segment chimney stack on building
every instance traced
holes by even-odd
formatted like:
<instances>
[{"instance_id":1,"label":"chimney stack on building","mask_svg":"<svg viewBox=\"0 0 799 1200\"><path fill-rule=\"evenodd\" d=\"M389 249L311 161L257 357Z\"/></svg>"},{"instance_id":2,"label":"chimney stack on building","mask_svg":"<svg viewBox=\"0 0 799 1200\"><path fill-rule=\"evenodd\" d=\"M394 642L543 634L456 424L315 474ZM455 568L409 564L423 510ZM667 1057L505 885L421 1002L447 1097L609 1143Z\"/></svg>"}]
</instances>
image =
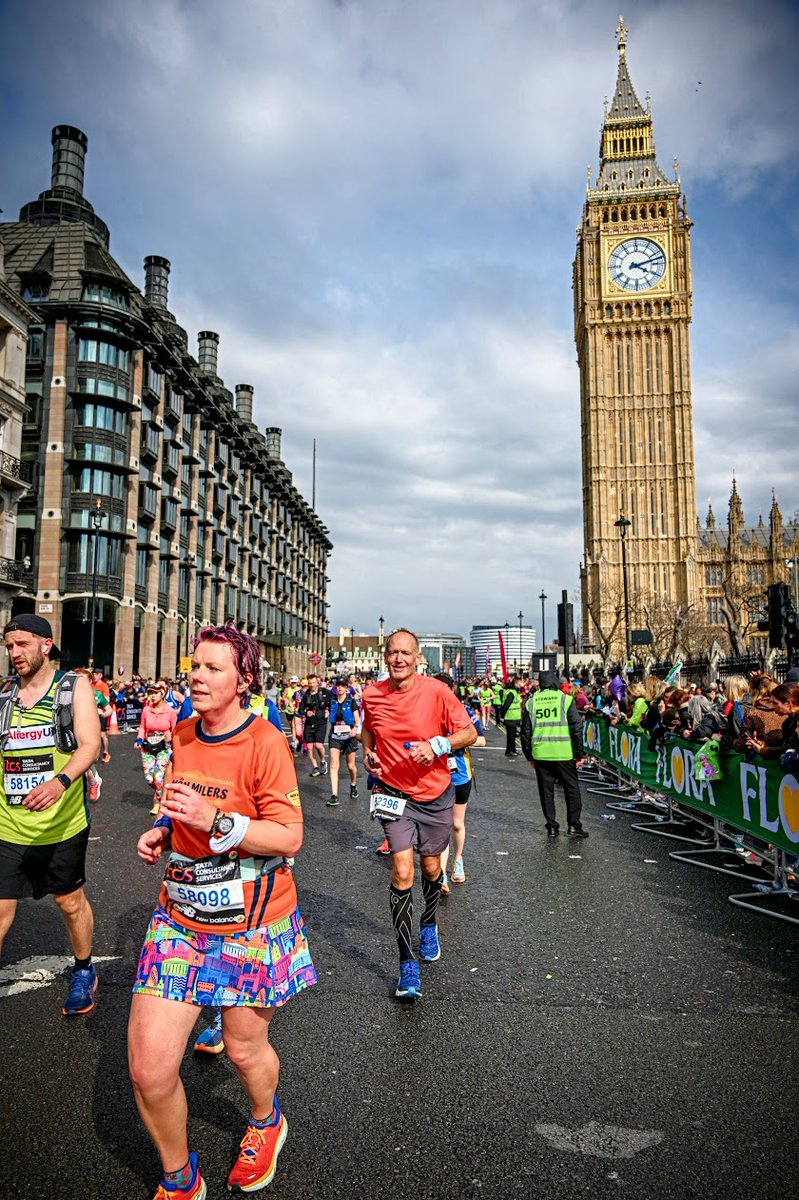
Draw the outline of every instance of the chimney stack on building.
<instances>
[{"instance_id":1,"label":"chimney stack on building","mask_svg":"<svg viewBox=\"0 0 799 1200\"><path fill-rule=\"evenodd\" d=\"M198 334L198 342L199 350L198 357L200 373L218 379L218 364L219 334L212 331L203 331Z\"/></svg>"},{"instance_id":2,"label":"chimney stack on building","mask_svg":"<svg viewBox=\"0 0 799 1200\"><path fill-rule=\"evenodd\" d=\"M166 310L168 306L168 287L170 268L170 262L165 258L151 254L144 259L145 283L145 297L150 304L161 310Z\"/></svg>"},{"instance_id":3,"label":"chimney stack on building","mask_svg":"<svg viewBox=\"0 0 799 1200\"><path fill-rule=\"evenodd\" d=\"M282 430L277 427L268 427L265 432L266 436L266 444L267 454L271 457L280 460L281 456L281 438Z\"/></svg>"},{"instance_id":4,"label":"chimney stack on building","mask_svg":"<svg viewBox=\"0 0 799 1200\"><path fill-rule=\"evenodd\" d=\"M64 189L83 196L85 157L88 144L87 136L79 129L66 125L60 125L53 128L52 133L53 150L51 184L52 189Z\"/></svg>"},{"instance_id":5,"label":"chimney stack on building","mask_svg":"<svg viewBox=\"0 0 799 1200\"><path fill-rule=\"evenodd\" d=\"M236 410L241 419L252 424L253 408L253 398L254 390L252 386L248 384L239 384L235 386L236 406Z\"/></svg>"}]
</instances>

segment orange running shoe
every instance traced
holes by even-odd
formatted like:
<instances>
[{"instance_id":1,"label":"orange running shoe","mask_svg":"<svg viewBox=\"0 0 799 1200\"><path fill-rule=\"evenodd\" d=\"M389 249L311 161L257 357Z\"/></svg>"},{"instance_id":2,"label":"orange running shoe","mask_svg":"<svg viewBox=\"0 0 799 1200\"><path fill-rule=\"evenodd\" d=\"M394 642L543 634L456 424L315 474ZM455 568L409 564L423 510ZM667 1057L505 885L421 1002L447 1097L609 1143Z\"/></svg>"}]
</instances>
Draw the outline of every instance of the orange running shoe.
<instances>
[{"instance_id":1,"label":"orange running shoe","mask_svg":"<svg viewBox=\"0 0 799 1200\"><path fill-rule=\"evenodd\" d=\"M249 1123L240 1147L237 1159L228 1176L227 1184L228 1190L235 1194L244 1194L257 1191L271 1183L275 1176L278 1156L285 1142L287 1134L287 1124L275 1095L274 1108L277 1119L275 1124L259 1127Z\"/></svg>"},{"instance_id":2,"label":"orange running shoe","mask_svg":"<svg viewBox=\"0 0 799 1200\"><path fill-rule=\"evenodd\" d=\"M207 1187L199 1172L196 1152L190 1152L189 1163L192 1169L193 1175L191 1182L184 1188L162 1179L152 1200L205 1200L207 1193Z\"/></svg>"}]
</instances>

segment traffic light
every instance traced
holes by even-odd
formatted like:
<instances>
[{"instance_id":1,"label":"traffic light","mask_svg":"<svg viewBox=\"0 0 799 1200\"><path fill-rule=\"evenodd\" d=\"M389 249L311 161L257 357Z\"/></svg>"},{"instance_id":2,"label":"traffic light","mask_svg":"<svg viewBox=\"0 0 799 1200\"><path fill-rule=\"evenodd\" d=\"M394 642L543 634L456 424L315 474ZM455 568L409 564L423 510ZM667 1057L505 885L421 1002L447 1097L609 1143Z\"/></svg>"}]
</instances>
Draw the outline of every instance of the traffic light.
<instances>
[{"instance_id":1,"label":"traffic light","mask_svg":"<svg viewBox=\"0 0 799 1200\"><path fill-rule=\"evenodd\" d=\"M564 601L558 604L557 608L558 622L558 641L560 646L569 649L572 647L574 634L573 625L573 605L569 602Z\"/></svg>"},{"instance_id":2,"label":"traffic light","mask_svg":"<svg viewBox=\"0 0 799 1200\"><path fill-rule=\"evenodd\" d=\"M794 618L790 587L785 581L769 585L767 590L768 600L768 617L767 621L758 622L758 627L768 632L770 649L780 649L785 648L789 632L793 633Z\"/></svg>"}]
</instances>

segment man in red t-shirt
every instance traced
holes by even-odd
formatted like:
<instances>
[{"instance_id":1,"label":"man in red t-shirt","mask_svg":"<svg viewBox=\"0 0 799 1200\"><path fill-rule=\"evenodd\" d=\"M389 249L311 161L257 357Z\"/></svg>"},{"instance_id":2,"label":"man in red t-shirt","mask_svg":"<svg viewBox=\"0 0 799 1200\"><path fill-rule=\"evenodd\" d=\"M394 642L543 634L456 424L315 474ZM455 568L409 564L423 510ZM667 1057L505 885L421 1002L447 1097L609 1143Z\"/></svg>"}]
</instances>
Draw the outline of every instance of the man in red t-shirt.
<instances>
[{"instance_id":1,"label":"man in red t-shirt","mask_svg":"<svg viewBox=\"0 0 799 1200\"><path fill-rule=\"evenodd\" d=\"M418 637L407 629L397 629L390 635L385 650L388 678L366 688L363 697L364 718L362 732L365 765L376 781L372 790L371 811L380 818L392 855L391 914L400 954L400 976L395 995L400 999L415 1000L421 996L419 966L412 948L414 849L419 850L424 904L420 925L420 958L433 962L441 956L436 917L443 876L439 857L449 841L452 829L454 794L447 760L451 751L464 748L476 741L477 733L462 704L442 682L416 673L421 657Z\"/></svg>"}]
</instances>

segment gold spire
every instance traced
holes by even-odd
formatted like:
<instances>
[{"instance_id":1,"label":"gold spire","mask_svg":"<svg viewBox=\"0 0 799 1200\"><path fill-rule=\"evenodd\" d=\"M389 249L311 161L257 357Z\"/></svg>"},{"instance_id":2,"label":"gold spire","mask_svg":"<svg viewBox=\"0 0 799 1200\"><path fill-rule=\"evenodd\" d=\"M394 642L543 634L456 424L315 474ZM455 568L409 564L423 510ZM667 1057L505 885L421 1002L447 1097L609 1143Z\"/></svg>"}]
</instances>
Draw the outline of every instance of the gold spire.
<instances>
[{"instance_id":1,"label":"gold spire","mask_svg":"<svg viewBox=\"0 0 799 1200\"><path fill-rule=\"evenodd\" d=\"M624 58L626 54L626 50L628 31L625 26L623 15L620 15L619 22L619 27L615 30L620 58Z\"/></svg>"}]
</instances>

